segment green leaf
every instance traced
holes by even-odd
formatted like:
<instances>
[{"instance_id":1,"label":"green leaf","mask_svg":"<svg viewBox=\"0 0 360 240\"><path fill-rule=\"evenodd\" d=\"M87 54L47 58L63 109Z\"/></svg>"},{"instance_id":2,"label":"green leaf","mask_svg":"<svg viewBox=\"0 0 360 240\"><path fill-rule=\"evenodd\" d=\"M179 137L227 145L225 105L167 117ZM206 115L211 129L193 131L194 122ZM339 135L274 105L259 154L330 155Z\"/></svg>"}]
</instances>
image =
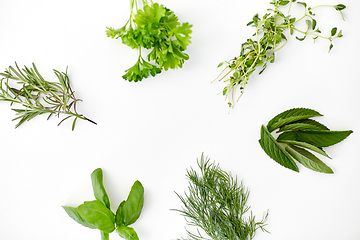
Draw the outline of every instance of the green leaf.
<instances>
[{"instance_id":1,"label":"green leaf","mask_svg":"<svg viewBox=\"0 0 360 240\"><path fill-rule=\"evenodd\" d=\"M90 223L87 219L82 216L79 211L78 208L65 206L62 206L63 208L70 217L78 223L84 226L92 229L96 229L96 227Z\"/></svg>"},{"instance_id":2,"label":"green leaf","mask_svg":"<svg viewBox=\"0 0 360 240\"><path fill-rule=\"evenodd\" d=\"M335 36L335 35L337 32L337 28L335 27L333 28L332 28L331 32L331 36Z\"/></svg>"},{"instance_id":3,"label":"green leaf","mask_svg":"<svg viewBox=\"0 0 360 240\"><path fill-rule=\"evenodd\" d=\"M124 223L126 226L131 224L135 222L139 217L141 213L143 207L144 201L144 189L142 185L139 181L136 181L133 185L126 201L125 202L122 207L122 215Z\"/></svg>"},{"instance_id":4,"label":"green leaf","mask_svg":"<svg viewBox=\"0 0 360 240\"><path fill-rule=\"evenodd\" d=\"M296 122L298 123L294 123L282 126L279 130L279 132L288 131L306 130L319 130L316 126L309 124L304 123L300 123Z\"/></svg>"},{"instance_id":5,"label":"green leaf","mask_svg":"<svg viewBox=\"0 0 360 240\"><path fill-rule=\"evenodd\" d=\"M163 6L158 4L159 3L155 3L150 6L149 5L145 5L142 11L140 8L134 18L134 22L140 27L142 28L146 28L154 26L159 24L161 18L165 16L166 10Z\"/></svg>"},{"instance_id":6,"label":"green leaf","mask_svg":"<svg viewBox=\"0 0 360 240\"><path fill-rule=\"evenodd\" d=\"M306 167L310 169L318 172L329 173L333 173L332 169L325 164L319 159L316 156L304 149L293 146L290 145L290 147L286 147L286 151L295 159L300 163Z\"/></svg>"},{"instance_id":7,"label":"green leaf","mask_svg":"<svg viewBox=\"0 0 360 240\"><path fill-rule=\"evenodd\" d=\"M180 26L179 26L173 30L175 36L181 48L181 50L185 50L186 48L191 42L190 40L191 38L190 34L192 33L191 27L193 26L188 23L184 23Z\"/></svg>"},{"instance_id":8,"label":"green leaf","mask_svg":"<svg viewBox=\"0 0 360 240\"><path fill-rule=\"evenodd\" d=\"M110 233L114 231L115 229L115 217L113 213L100 201L99 200L95 200L93 201L87 201L83 204L78 207L78 209L81 215L85 218L93 225L98 229L106 233Z\"/></svg>"},{"instance_id":9,"label":"green leaf","mask_svg":"<svg viewBox=\"0 0 360 240\"><path fill-rule=\"evenodd\" d=\"M349 130L350 131L337 131L315 130L299 130L301 131L291 132L285 132L283 133L278 136L277 141L288 140L293 140L308 143L317 147L327 147L335 144L340 142L349 136L353 131Z\"/></svg>"},{"instance_id":10,"label":"green leaf","mask_svg":"<svg viewBox=\"0 0 360 240\"><path fill-rule=\"evenodd\" d=\"M281 127L280 126L279 132L288 131L307 130L329 130L326 126L312 119L303 119L290 124L285 125Z\"/></svg>"},{"instance_id":11,"label":"green leaf","mask_svg":"<svg viewBox=\"0 0 360 240\"><path fill-rule=\"evenodd\" d=\"M330 44L329 49L329 53L332 49L333 47L333 44Z\"/></svg>"},{"instance_id":12,"label":"green leaf","mask_svg":"<svg viewBox=\"0 0 360 240\"><path fill-rule=\"evenodd\" d=\"M120 236L125 239L128 240L139 240L138 236L134 229L130 227L122 225L123 226L118 227L116 230L119 235Z\"/></svg>"},{"instance_id":13,"label":"green leaf","mask_svg":"<svg viewBox=\"0 0 360 240\"><path fill-rule=\"evenodd\" d=\"M342 30L340 30L337 36L338 38L343 37Z\"/></svg>"},{"instance_id":14,"label":"green leaf","mask_svg":"<svg viewBox=\"0 0 360 240\"><path fill-rule=\"evenodd\" d=\"M342 4L337 4L339 5L334 6L337 11L340 11L346 8L346 6Z\"/></svg>"},{"instance_id":15,"label":"green leaf","mask_svg":"<svg viewBox=\"0 0 360 240\"><path fill-rule=\"evenodd\" d=\"M146 78L150 76L150 75L154 76L162 71L161 70L161 69L154 65L139 58L135 65L125 71L127 73L121 77L124 77L122 78L129 81L129 82L133 81L137 82L143 80L141 79Z\"/></svg>"},{"instance_id":16,"label":"green leaf","mask_svg":"<svg viewBox=\"0 0 360 240\"><path fill-rule=\"evenodd\" d=\"M284 0L279 3L280 6L284 6L288 4L290 1L284 1Z\"/></svg>"},{"instance_id":17,"label":"green leaf","mask_svg":"<svg viewBox=\"0 0 360 240\"><path fill-rule=\"evenodd\" d=\"M79 117L75 117L73 121L72 127L72 131L74 131L75 125L78 118Z\"/></svg>"},{"instance_id":18,"label":"green leaf","mask_svg":"<svg viewBox=\"0 0 360 240\"><path fill-rule=\"evenodd\" d=\"M312 19L312 30L315 30L317 23L315 19Z\"/></svg>"},{"instance_id":19,"label":"green leaf","mask_svg":"<svg viewBox=\"0 0 360 240\"><path fill-rule=\"evenodd\" d=\"M287 124L289 124L300 120L309 118L317 116L322 116L321 114L316 111L310 109L302 108L294 108L281 113L276 116L268 122L267 128L269 132L270 132Z\"/></svg>"},{"instance_id":20,"label":"green leaf","mask_svg":"<svg viewBox=\"0 0 360 240\"><path fill-rule=\"evenodd\" d=\"M296 2L299 4L305 7L306 9L307 5L307 4L303 2Z\"/></svg>"},{"instance_id":21,"label":"green leaf","mask_svg":"<svg viewBox=\"0 0 360 240\"><path fill-rule=\"evenodd\" d=\"M109 233L104 233L106 232L101 231L101 240L109 240Z\"/></svg>"},{"instance_id":22,"label":"green leaf","mask_svg":"<svg viewBox=\"0 0 360 240\"><path fill-rule=\"evenodd\" d=\"M120 203L116 212L115 218L115 222L117 226L120 226L125 224L123 216L123 207L125 203L125 200Z\"/></svg>"},{"instance_id":23,"label":"green leaf","mask_svg":"<svg viewBox=\"0 0 360 240\"><path fill-rule=\"evenodd\" d=\"M312 27L312 22L309 20L304 21L306 22L308 29L311 29Z\"/></svg>"},{"instance_id":24,"label":"green leaf","mask_svg":"<svg viewBox=\"0 0 360 240\"><path fill-rule=\"evenodd\" d=\"M103 172L101 168L98 168L92 172L91 177L93 189L94 194L96 199L103 203L109 210L110 208L110 202L104 186L103 183Z\"/></svg>"},{"instance_id":25,"label":"green leaf","mask_svg":"<svg viewBox=\"0 0 360 240\"><path fill-rule=\"evenodd\" d=\"M301 142L292 140L276 140L279 142L293 145L303 147L318 153L329 158L330 158L325 152L325 151L320 148L317 147L305 142Z\"/></svg>"},{"instance_id":26,"label":"green leaf","mask_svg":"<svg viewBox=\"0 0 360 240\"><path fill-rule=\"evenodd\" d=\"M296 36L296 39L300 41L302 41L306 39L306 35L302 38L300 38Z\"/></svg>"},{"instance_id":27,"label":"green leaf","mask_svg":"<svg viewBox=\"0 0 360 240\"><path fill-rule=\"evenodd\" d=\"M276 141L269 131L264 127L266 126L262 126L261 129L261 138L259 141L260 144L263 149L267 154L270 157L281 165L294 171L299 172L299 170L296 164L292 159L290 155L284 150L281 147Z\"/></svg>"}]
</instances>

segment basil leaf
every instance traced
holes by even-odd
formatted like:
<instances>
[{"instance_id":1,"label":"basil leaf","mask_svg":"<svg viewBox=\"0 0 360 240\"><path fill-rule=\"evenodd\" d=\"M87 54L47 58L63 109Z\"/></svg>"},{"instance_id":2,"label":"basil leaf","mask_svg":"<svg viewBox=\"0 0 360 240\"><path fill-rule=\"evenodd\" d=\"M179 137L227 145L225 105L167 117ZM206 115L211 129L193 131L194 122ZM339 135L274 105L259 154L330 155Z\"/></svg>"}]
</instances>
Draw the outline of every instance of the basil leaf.
<instances>
[{"instance_id":1,"label":"basil leaf","mask_svg":"<svg viewBox=\"0 0 360 240\"><path fill-rule=\"evenodd\" d=\"M292 140L276 140L279 142L290 144L292 145L304 147L308 149L318 153L329 158L330 158L325 152L325 151L320 148L317 147L312 145L305 142L300 142Z\"/></svg>"},{"instance_id":2,"label":"basil leaf","mask_svg":"<svg viewBox=\"0 0 360 240\"><path fill-rule=\"evenodd\" d=\"M123 211L123 207L125 203L125 199L124 201L122 201L119 205L118 209L117 209L115 217L115 221L116 225L120 226L125 224L123 216L122 217Z\"/></svg>"},{"instance_id":3,"label":"basil leaf","mask_svg":"<svg viewBox=\"0 0 360 240\"><path fill-rule=\"evenodd\" d=\"M123 225L119 227L116 230L119 235L120 236L125 239L128 240L139 240L139 238L137 234L133 228L126 226Z\"/></svg>"},{"instance_id":4,"label":"basil leaf","mask_svg":"<svg viewBox=\"0 0 360 240\"><path fill-rule=\"evenodd\" d=\"M308 143L317 147L327 147L335 144L340 142L350 135L353 131L349 130L350 131L330 131L310 130L302 130L304 131L290 132L292 133L286 132L280 134L277 140L279 141L284 140L294 140Z\"/></svg>"},{"instance_id":5,"label":"basil leaf","mask_svg":"<svg viewBox=\"0 0 360 240\"><path fill-rule=\"evenodd\" d=\"M261 138L259 141L260 144L263 149L267 154L270 157L281 165L294 171L299 172L299 170L296 164L292 159L290 155L284 150L281 147L276 141L269 131L264 127L266 126L262 126L261 129Z\"/></svg>"},{"instance_id":6,"label":"basil leaf","mask_svg":"<svg viewBox=\"0 0 360 240\"><path fill-rule=\"evenodd\" d=\"M65 206L62 206L63 208L70 217L78 223L84 226L92 229L96 229L96 227L90 223L87 219L82 216L79 211L78 208Z\"/></svg>"},{"instance_id":7,"label":"basil leaf","mask_svg":"<svg viewBox=\"0 0 360 240\"><path fill-rule=\"evenodd\" d=\"M333 173L332 169L325 164L319 159L314 155L306 150L305 149L296 147L297 146L290 145L290 147L286 147L286 151L295 159L300 163L306 167L310 169L318 172L329 173Z\"/></svg>"},{"instance_id":8,"label":"basil leaf","mask_svg":"<svg viewBox=\"0 0 360 240\"><path fill-rule=\"evenodd\" d=\"M96 199L100 201L109 209L110 209L110 202L107 194L105 190L105 188L103 184L103 173L101 168L97 168L99 169L96 169L92 172L91 177L93 189L94 194Z\"/></svg>"},{"instance_id":9,"label":"basil leaf","mask_svg":"<svg viewBox=\"0 0 360 240\"><path fill-rule=\"evenodd\" d=\"M318 116L322 116L321 114L316 111L310 109L302 108L295 108L283 112L279 114L269 121L267 127L268 131L271 132L278 128L279 128L287 124L293 123L293 122L312 117Z\"/></svg>"},{"instance_id":10,"label":"basil leaf","mask_svg":"<svg viewBox=\"0 0 360 240\"><path fill-rule=\"evenodd\" d=\"M122 207L122 215L124 223L126 226L131 224L135 222L139 217L141 213L143 207L144 201L144 189L142 185L139 181L136 181L133 185L126 201L125 202Z\"/></svg>"},{"instance_id":11,"label":"basil leaf","mask_svg":"<svg viewBox=\"0 0 360 240\"><path fill-rule=\"evenodd\" d=\"M115 229L115 217L113 213L100 201L99 200L95 200L93 201L87 201L83 204L78 207L78 209L81 215L85 218L93 225L98 229L106 233L110 233L114 231Z\"/></svg>"},{"instance_id":12,"label":"basil leaf","mask_svg":"<svg viewBox=\"0 0 360 240\"><path fill-rule=\"evenodd\" d=\"M104 233L106 232L101 231L101 240L109 240L109 233Z\"/></svg>"}]
</instances>

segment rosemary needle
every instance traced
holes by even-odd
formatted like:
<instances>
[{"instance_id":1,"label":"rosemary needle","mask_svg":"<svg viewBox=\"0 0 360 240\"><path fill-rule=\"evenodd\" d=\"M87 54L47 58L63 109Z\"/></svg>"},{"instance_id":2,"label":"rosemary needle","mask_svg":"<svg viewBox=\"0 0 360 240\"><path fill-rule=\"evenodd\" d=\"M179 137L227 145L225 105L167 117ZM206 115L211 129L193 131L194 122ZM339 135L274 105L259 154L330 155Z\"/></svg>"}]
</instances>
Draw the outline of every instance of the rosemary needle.
<instances>
[{"instance_id":1,"label":"rosemary needle","mask_svg":"<svg viewBox=\"0 0 360 240\"><path fill-rule=\"evenodd\" d=\"M53 115L60 117L60 115L66 116L60 121L58 125L69 118L73 118L72 130L74 130L77 119L80 119L88 121L94 124L97 124L83 115L78 113L76 108L77 104L81 99L76 99L74 92L71 88L69 78L67 74L67 68L65 73L53 70L59 81L60 82L50 82L46 80L41 76L34 63L32 64L32 68L25 67L21 70L15 61L16 68L10 66L4 73L0 73L1 78L0 83L0 101L6 101L12 103L9 105L17 104L22 106L24 108L11 108L18 116L12 120L19 120L15 127L17 128L25 122L30 120L39 115L48 114L48 119Z\"/></svg>"}]
</instances>

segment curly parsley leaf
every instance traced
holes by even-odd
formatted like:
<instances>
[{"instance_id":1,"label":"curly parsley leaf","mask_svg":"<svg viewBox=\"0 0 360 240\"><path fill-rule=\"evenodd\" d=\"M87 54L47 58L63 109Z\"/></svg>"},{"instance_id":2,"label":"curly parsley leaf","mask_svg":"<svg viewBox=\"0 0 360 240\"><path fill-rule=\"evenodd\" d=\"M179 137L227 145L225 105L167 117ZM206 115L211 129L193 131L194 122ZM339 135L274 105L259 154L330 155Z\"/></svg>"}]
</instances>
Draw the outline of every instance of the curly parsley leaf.
<instances>
[{"instance_id":1,"label":"curly parsley leaf","mask_svg":"<svg viewBox=\"0 0 360 240\"><path fill-rule=\"evenodd\" d=\"M136 81L140 81L144 78L147 78L149 75L154 76L157 74L161 73L161 69L154 65L147 62L143 59L140 57L134 66L126 70L126 74L122 76L124 77L123 78L131 82L131 81L138 82Z\"/></svg>"},{"instance_id":2,"label":"curly parsley leaf","mask_svg":"<svg viewBox=\"0 0 360 240\"><path fill-rule=\"evenodd\" d=\"M174 12L167 8L157 3L148 4L147 0L142 2L144 3L143 9L138 9L136 0L134 0L132 6L130 18L123 28L118 29L110 28L106 30L108 37L122 39L122 43L134 49L139 49L139 60L135 65L126 71L127 72L123 77L125 80L138 82L149 76L154 76L164 70L181 68L185 61L189 59L189 55L184 52L189 44L191 43L190 38L192 24L186 23L180 23ZM143 48L151 50L147 56L148 62L142 61L141 50ZM152 60L154 64L150 63Z\"/></svg>"}]
</instances>

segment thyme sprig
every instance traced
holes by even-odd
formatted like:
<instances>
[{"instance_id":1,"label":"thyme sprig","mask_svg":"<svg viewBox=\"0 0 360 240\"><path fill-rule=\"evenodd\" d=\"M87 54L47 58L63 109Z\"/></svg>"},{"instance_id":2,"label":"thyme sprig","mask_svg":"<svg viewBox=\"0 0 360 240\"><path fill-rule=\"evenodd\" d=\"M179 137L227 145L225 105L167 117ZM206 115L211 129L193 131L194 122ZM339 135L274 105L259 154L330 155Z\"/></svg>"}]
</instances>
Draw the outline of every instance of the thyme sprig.
<instances>
[{"instance_id":1,"label":"thyme sprig","mask_svg":"<svg viewBox=\"0 0 360 240\"><path fill-rule=\"evenodd\" d=\"M233 177L230 173L223 171L219 166L214 163L209 163L210 159L206 158L202 155L198 164L200 170L200 174L191 168L187 173L187 177L190 183L188 189L189 193L185 193L184 197L177 194L183 204L182 209L178 210L185 218L188 225L198 227L196 234L187 229L188 239L197 240L201 240L210 239L206 236L203 236L198 228L201 228L211 239L218 240L222 240L226 239L233 240L249 240L254 238L256 230L260 229L267 232L264 227L266 226L265 221L267 219L268 213L263 217L261 221L256 221L255 216L250 212L249 214L250 207L246 204L249 196L249 191L245 188L243 184L238 182L237 177Z\"/></svg>"},{"instance_id":2,"label":"thyme sprig","mask_svg":"<svg viewBox=\"0 0 360 240\"><path fill-rule=\"evenodd\" d=\"M65 73L53 70L59 81L60 82L50 82L44 79L40 74L34 63L32 65L32 69L25 66L22 70L15 62L16 68L10 66L4 73L0 73L1 78L0 83L0 101L10 102L10 105L18 104L24 107L22 108L11 108L18 116L12 120L19 120L15 127L17 128L25 122L30 120L39 115L48 114L48 119L53 115L58 117L62 114L66 116L60 121L58 125L67 119L74 117L72 126L72 130L74 130L77 119L86 120L96 125L96 123L77 112L77 102L82 101L81 99L76 98L74 92L71 87L69 78L67 74L67 68Z\"/></svg>"},{"instance_id":3,"label":"thyme sprig","mask_svg":"<svg viewBox=\"0 0 360 240\"><path fill-rule=\"evenodd\" d=\"M329 52L333 47L333 40L342 37L342 30L338 31L337 27L332 28L328 36L322 35L321 31L317 26L317 21L314 19L315 15L314 10L318 8L329 7L333 8L341 14L342 19L344 19L342 11L346 6L342 4L334 5L321 5L314 7L309 7L305 2L297 2L297 4L302 5L305 10L303 16L296 18L290 15L293 3L297 0L286 1L282 0L273 0L270 2L273 6L261 19L257 13L247 25L255 28L254 39L247 39L241 46L240 55L231 60L220 63L217 67L226 66L215 80L224 81L227 85L222 92L225 98L228 103L229 107L233 107L235 103L240 99L244 92L247 83L252 73L259 67L261 67L259 74L263 73L269 62L272 63L275 61L275 53L284 47L288 42L290 36L296 32L302 35L302 37L295 36L297 40L302 41L310 36L314 41L320 37L329 41ZM302 30L297 27L299 22L306 22L307 28ZM287 14L283 13L280 9L287 7ZM240 89L240 93L236 92Z\"/></svg>"}]
</instances>

